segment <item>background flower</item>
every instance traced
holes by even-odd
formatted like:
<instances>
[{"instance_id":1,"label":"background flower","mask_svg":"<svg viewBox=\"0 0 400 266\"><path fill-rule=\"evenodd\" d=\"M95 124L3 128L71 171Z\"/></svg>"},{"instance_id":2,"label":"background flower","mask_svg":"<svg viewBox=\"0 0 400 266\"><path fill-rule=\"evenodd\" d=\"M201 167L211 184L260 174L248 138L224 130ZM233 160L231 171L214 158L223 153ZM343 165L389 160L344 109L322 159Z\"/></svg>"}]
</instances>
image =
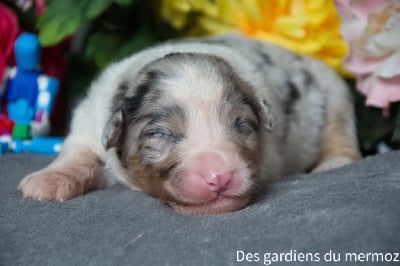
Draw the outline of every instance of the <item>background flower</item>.
<instances>
[{"instance_id":1,"label":"background flower","mask_svg":"<svg viewBox=\"0 0 400 266\"><path fill-rule=\"evenodd\" d=\"M388 115L389 106L391 102L400 101L400 2L387 0L372 0L368 1L358 0L334 0L343 23L341 29L343 35L349 45L350 49L349 53L344 62L345 67L357 75L357 89L367 97L366 102L367 105L384 109L384 114Z\"/></svg>"},{"instance_id":2,"label":"background flower","mask_svg":"<svg viewBox=\"0 0 400 266\"><path fill-rule=\"evenodd\" d=\"M6 6L0 2L0 81L2 80L6 66L10 64L10 61L12 61L14 45L15 40L19 32L19 26L17 18L13 11Z\"/></svg>"},{"instance_id":3,"label":"background flower","mask_svg":"<svg viewBox=\"0 0 400 266\"><path fill-rule=\"evenodd\" d=\"M323 0L319 1L309 0L267 0L218 0L214 1L204 0L163 0L161 7L161 13L171 24L175 28L181 30L184 35L194 36L213 35L233 30L238 30L249 36L274 43L296 52L318 58L338 70L342 64L342 60L347 52L347 46L340 34L340 21L332 0Z\"/></svg>"}]
</instances>

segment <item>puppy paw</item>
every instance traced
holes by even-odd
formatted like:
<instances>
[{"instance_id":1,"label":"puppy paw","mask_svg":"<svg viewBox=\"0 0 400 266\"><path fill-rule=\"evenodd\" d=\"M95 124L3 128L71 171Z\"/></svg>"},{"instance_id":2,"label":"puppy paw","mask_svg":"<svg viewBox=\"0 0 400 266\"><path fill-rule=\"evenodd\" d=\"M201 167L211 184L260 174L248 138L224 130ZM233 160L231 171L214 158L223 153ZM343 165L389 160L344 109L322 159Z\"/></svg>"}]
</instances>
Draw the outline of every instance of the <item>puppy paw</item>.
<instances>
[{"instance_id":1,"label":"puppy paw","mask_svg":"<svg viewBox=\"0 0 400 266\"><path fill-rule=\"evenodd\" d=\"M84 194L84 186L78 179L68 175L60 171L52 169L43 169L43 170L33 173L25 177L20 183L18 187L19 191L23 192L23 197L43 201L63 201Z\"/></svg>"},{"instance_id":2,"label":"puppy paw","mask_svg":"<svg viewBox=\"0 0 400 266\"><path fill-rule=\"evenodd\" d=\"M353 160L347 157L339 156L341 157L336 157L322 162L315 167L312 171L312 173L316 173L320 172L327 171L339 168L344 166L353 162Z\"/></svg>"}]
</instances>

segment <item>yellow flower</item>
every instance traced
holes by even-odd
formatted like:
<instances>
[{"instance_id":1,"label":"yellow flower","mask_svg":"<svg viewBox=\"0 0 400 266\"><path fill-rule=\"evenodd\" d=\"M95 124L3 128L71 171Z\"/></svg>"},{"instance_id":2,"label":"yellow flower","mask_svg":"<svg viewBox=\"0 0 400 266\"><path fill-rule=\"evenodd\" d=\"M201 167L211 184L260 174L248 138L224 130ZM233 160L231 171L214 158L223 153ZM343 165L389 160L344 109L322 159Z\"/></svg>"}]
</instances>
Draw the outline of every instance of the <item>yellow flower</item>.
<instances>
[{"instance_id":1,"label":"yellow flower","mask_svg":"<svg viewBox=\"0 0 400 266\"><path fill-rule=\"evenodd\" d=\"M340 33L340 21L334 5L333 0L322 0L318 1L312 0L163 0L161 7L162 16L169 20L173 27L183 32L184 35L193 36L216 35L227 31L238 30L247 35L258 39L271 42L284 47L295 52L317 58L338 70L342 70L341 64L348 50L347 46Z\"/></svg>"}]
</instances>

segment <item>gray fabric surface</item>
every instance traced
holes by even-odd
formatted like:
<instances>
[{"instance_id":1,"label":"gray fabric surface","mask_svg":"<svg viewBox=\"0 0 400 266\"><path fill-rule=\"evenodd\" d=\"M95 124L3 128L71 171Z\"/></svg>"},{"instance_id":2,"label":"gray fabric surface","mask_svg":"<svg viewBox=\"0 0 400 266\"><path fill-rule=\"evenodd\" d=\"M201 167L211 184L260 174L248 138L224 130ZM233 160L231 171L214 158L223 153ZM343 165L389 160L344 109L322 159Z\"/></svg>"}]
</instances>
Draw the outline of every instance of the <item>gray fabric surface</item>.
<instances>
[{"instance_id":1,"label":"gray fabric surface","mask_svg":"<svg viewBox=\"0 0 400 266\"><path fill-rule=\"evenodd\" d=\"M274 263L270 265L321 265L325 253L331 250L341 255L341 265L358 264L345 262L344 252L400 252L400 151L367 158L354 164L335 171L312 175L298 175L279 180L270 185L267 193L257 202L238 212L206 217L187 217L177 214L154 199L120 185L101 191L96 191L66 202L40 202L21 199L21 195L16 190L17 184L24 175L49 163L52 158L36 155L8 155L0 157L0 265L7 265L264 265L264 252L318 253L320 262L298 262ZM259 254L260 261L250 263L236 262L238 250ZM383 265L378 262L370 262L360 265Z\"/></svg>"}]
</instances>

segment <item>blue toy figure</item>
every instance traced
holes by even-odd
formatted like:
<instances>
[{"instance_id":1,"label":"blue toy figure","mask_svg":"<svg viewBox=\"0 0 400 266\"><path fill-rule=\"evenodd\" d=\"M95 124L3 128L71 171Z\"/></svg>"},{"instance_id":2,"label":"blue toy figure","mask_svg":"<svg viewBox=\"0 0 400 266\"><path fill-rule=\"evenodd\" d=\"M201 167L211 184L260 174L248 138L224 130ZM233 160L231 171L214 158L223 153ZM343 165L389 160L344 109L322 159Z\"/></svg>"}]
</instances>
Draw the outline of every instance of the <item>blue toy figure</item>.
<instances>
[{"instance_id":1,"label":"blue toy figure","mask_svg":"<svg viewBox=\"0 0 400 266\"><path fill-rule=\"evenodd\" d=\"M58 154L60 151L64 142L64 138L52 137L35 137L30 140L12 140L11 136L0 136L0 155L11 152L16 153L24 153L28 152L40 154L52 154L50 155Z\"/></svg>"},{"instance_id":2,"label":"blue toy figure","mask_svg":"<svg viewBox=\"0 0 400 266\"><path fill-rule=\"evenodd\" d=\"M11 149L15 152L13 153L18 153L31 152L41 154L58 154L60 151L64 142L64 138L50 137L35 137L31 140L24 140L26 141L19 140L15 140L11 145Z\"/></svg>"},{"instance_id":3,"label":"blue toy figure","mask_svg":"<svg viewBox=\"0 0 400 266\"><path fill-rule=\"evenodd\" d=\"M38 37L34 34L28 33L23 33L17 38L15 46L15 54L17 66L8 71L8 79L5 96L7 103L7 109L9 118L15 122L12 134L14 139L28 139L34 136L42 136L47 134L50 129L49 118L59 87L59 83L56 78L47 76L40 71L39 67L41 48Z\"/></svg>"}]
</instances>

